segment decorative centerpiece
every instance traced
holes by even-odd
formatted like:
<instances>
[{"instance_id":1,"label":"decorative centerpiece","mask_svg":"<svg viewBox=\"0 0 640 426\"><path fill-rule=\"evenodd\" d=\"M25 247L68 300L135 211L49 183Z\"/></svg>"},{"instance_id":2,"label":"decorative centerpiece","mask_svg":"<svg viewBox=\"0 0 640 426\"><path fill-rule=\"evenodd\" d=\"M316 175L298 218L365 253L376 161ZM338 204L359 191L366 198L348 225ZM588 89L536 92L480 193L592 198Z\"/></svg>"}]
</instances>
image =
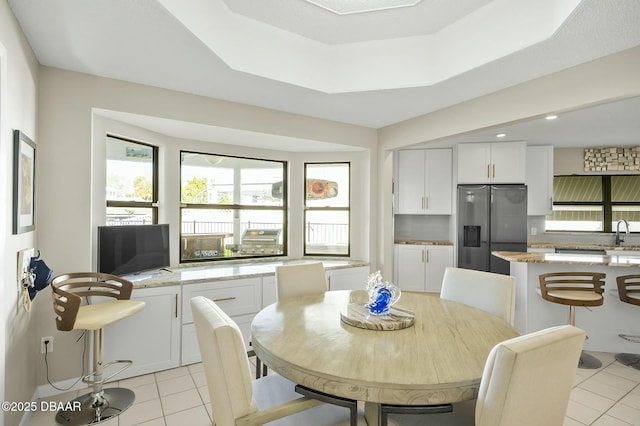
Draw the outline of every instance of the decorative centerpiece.
<instances>
[{"instance_id":1,"label":"decorative centerpiece","mask_svg":"<svg viewBox=\"0 0 640 426\"><path fill-rule=\"evenodd\" d=\"M369 296L369 301L367 305L364 305L368 308L371 315L388 315L390 307L397 302L401 295L400 289L395 285L384 280L379 270L373 274L369 275L367 283L367 292Z\"/></svg>"},{"instance_id":2,"label":"decorative centerpiece","mask_svg":"<svg viewBox=\"0 0 640 426\"><path fill-rule=\"evenodd\" d=\"M400 330L412 326L415 321L414 312L394 305L402 295L399 287L383 280L382 274L378 271L368 277L366 290L355 290L351 292L348 305L341 312L341 320L346 324L363 329L383 331Z\"/></svg>"}]
</instances>

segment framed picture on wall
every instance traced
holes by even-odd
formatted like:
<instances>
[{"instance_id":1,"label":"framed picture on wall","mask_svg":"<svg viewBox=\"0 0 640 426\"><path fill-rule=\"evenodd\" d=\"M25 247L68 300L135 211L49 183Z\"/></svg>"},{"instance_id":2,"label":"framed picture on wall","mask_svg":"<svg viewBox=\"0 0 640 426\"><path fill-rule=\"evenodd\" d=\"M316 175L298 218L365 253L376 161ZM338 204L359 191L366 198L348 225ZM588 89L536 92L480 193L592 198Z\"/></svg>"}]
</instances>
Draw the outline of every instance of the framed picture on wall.
<instances>
[{"instance_id":1,"label":"framed picture on wall","mask_svg":"<svg viewBox=\"0 0 640 426\"><path fill-rule=\"evenodd\" d=\"M14 130L14 149L13 192L13 234L19 234L35 230L35 161L36 145L29 137L19 130Z\"/></svg>"}]
</instances>

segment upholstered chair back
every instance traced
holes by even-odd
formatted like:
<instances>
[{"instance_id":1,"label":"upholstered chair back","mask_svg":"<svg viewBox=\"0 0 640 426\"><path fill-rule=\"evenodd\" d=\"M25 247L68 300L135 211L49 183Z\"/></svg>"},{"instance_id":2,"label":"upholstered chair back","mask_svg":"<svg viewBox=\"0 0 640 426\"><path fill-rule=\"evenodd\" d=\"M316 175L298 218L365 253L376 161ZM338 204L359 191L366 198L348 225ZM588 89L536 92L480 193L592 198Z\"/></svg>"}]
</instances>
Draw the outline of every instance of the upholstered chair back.
<instances>
[{"instance_id":1,"label":"upholstered chair back","mask_svg":"<svg viewBox=\"0 0 640 426\"><path fill-rule=\"evenodd\" d=\"M563 425L572 387L585 337L585 331L569 325L547 329L511 339L496 345L490 353L485 366L480 386L475 415L476 426L522 426Z\"/></svg>"},{"instance_id":2,"label":"upholstered chair back","mask_svg":"<svg viewBox=\"0 0 640 426\"><path fill-rule=\"evenodd\" d=\"M475 307L500 317L513 325L515 320L515 277L499 274L453 267L446 267L441 290L441 298L454 301Z\"/></svg>"},{"instance_id":3,"label":"upholstered chair back","mask_svg":"<svg viewBox=\"0 0 640 426\"><path fill-rule=\"evenodd\" d=\"M307 294L322 293L328 290L328 286L326 277L323 266L321 262L281 266L276 268L276 277L278 296L278 300Z\"/></svg>"},{"instance_id":4,"label":"upholstered chair back","mask_svg":"<svg viewBox=\"0 0 640 426\"><path fill-rule=\"evenodd\" d=\"M252 383L251 370L242 334L236 323L211 300L201 296L190 300L192 309L195 327L210 396L215 426L235 426L235 419L254 412L258 410L252 395Z\"/></svg>"}]
</instances>

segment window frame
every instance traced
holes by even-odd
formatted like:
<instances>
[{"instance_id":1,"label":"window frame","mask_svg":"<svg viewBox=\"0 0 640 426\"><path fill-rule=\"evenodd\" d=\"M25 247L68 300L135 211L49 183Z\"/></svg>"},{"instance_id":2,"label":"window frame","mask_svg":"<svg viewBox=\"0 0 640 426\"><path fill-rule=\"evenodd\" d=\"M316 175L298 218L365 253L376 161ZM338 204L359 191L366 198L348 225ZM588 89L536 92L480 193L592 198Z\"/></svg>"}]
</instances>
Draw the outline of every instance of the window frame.
<instances>
[{"instance_id":1,"label":"window frame","mask_svg":"<svg viewBox=\"0 0 640 426\"><path fill-rule=\"evenodd\" d=\"M554 196L553 206L593 206L602 207L602 231L587 231L565 230L554 230L549 232L564 232L587 233L611 233L616 231L613 228L613 207L618 206L635 206L640 205L640 199L636 202L630 201L612 201L612 176L629 176L627 175L592 175L586 174L581 176L600 177L602 196L602 201L565 202L560 202L556 201ZM558 175L553 178L560 177L575 176L577 175ZM637 234L639 232L630 232Z\"/></svg>"},{"instance_id":2,"label":"window frame","mask_svg":"<svg viewBox=\"0 0 640 426\"><path fill-rule=\"evenodd\" d=\"M179 263L183 263L187 264L191 263L210 262L275 257L284 257L288 255L288 215L289 211L288 198L288 162L284 160L279 160L250 157L180 149L179 154L180 168L179 177L180 181L179 198L179 242L180 246L178 255ZM282 210L283 215L282 236L282 254L254 255L246 255L235 257L227 257L195 259L183 259L181 244L183 236L183 209L222 210L228 210L243 211L252 210L257 211ZM206 203L186 203L182 202L182 180L183 154L194 154L215 156L229 158L251 160L277 163L282 165L283 179L283 187L282 185L283 196L282 207L269 205L262 206L238 204L234 202L233 204Z\"/></svg>"},{"instance_id":3,"label":"window frame","mask_svg":"<svg viewBox=\"0 0 640 426\"><path fill-rule=\"evenodd\" d=\"M352 222L351 211L351 200L352 194L351 190L352 174L351 161L321 161L317 162L303 162L303 219L303 256L316 256L339 257L350 257L351 253L351 226ZM311 207L307 206L307 165L347 165L348 169L348 176L349 194L347 207ZM346 254L336 253L314 253L307 253L307 211L346 211L348 215L347 234L347 250Z\"/></svg>"},{"instance_id":4,"label":"window frame","mask_svg":"<svg viewBox=\"0 0 640 426\"><path fill-rule=\"evenodd\" d=\"M158 211L159 189L159 147L152 144L124 137L111 134L106 134L107 139L106 144L110 143L108 139L113 139L128 143L139 145L147 148L151 148L152 152L152 201L131 201L109 200L106 196L106 210L110 207L119 208L146 208L151 209L152 217L151 224L158 224ZM106 226L119 226L117 225L109 225L108 221L106 221ZM107 162L110 160L106 157ZM108 175L104 176L108 179Z\"/></svg>"}]
</instances>

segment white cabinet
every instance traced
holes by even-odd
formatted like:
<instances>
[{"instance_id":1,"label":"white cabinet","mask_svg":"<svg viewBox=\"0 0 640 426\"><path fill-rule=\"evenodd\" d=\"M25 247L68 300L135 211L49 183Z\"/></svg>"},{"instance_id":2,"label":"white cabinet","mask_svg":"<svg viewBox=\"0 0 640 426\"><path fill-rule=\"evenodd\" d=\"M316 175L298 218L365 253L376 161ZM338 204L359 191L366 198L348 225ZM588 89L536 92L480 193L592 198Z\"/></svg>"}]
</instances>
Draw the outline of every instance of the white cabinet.
<instances>
[{"instance_id":1,"label":"white cabinet","mask_svg":"<svg viewBox=\"0 0 640 426\"><path fill-rule=\"evenodd\" d=\"M428 150L404 150L398 151L397 195L397 214L452 214L452 149L430 149Z\"/></svg>"},{"instance_id":2,"label":"white cabinet","mask_svg":"<svg viewBox=\"0 0 640 426\"><path fill-rule=\"evenodd\" d=\"M277 302L277 287L275 275L270 276L264 276L262 279L262 306L263 308Z\"/></svg>"},{"instance_id":3,"label":"white cabinet","mask_svg":"<svg viewBox=\"0 0 640 426\"><path fill-rule=\"evenodd\" d=\"M505 142L503 143L467 143L458 145L458 184L486 183L524 183L526 176L526 142Z\"/></svg>"},{"instance_id":4,"label":"white cabinet","mask_svg":"<svg viewBox=\"0 0 640 426\"><path fill-rule=\"evenodd\" d=\"M369 274L369 267L354 267L352 268L347 268L330 270L326 271L329 286L329 290L362 290L366 289L367 281Z\"/></svg>"},{"instance_id":5,"label":"white cabinet","mask_svg":"<svg viewBox=\"0 0 640 426\"><path fill-rule=\"evenodd\" d=\"M396 244L395 251L394 283L399 286L402 290L415 291L440 292L442 281L446 267L453 266L453 246L447 246L423 245L403 244Z\"/></svg>"},{"instance_id":6,"label":"white cabinet","mask_svg":"<svg viewBox=\"0 0 640 426\"><path fill-rule=\"evenodd\" d=\"M552 212L553 204L553 146L527 146L526 169L526 183L528 191L528 201L527 208L529 216L537 216L550 215Z\"/></svg>"},{"instance_id":7,"label":"white cabinet","mask_svg":"<svg viewBox=\"0 0 640 426\"><path fill-rule=\"evenodd\" d=\"M132 366L117 376L117 380L153 372L178 367L180 363L180 285L164 287L134 289L131 299L145 301L145 307L143 311L105 328L104 334L105 338L105 361L120 360L133 360Z\"/></svg>"},{"instance_id":8,"label":"white cabinet","mask_svg":"<svg viewBox=\"0 0 640 426\"><path fill-rule=\"evenodd\" d=\"M253 318L262 308L262 278L257 277L218 281L184 285L183 290L182 315L182 366L201 361L197 341L190 302L192 297L203 296L212 300L237 323L243 334L247 348L251 337L250 325Z\"/></svg>"}]
</instances>

